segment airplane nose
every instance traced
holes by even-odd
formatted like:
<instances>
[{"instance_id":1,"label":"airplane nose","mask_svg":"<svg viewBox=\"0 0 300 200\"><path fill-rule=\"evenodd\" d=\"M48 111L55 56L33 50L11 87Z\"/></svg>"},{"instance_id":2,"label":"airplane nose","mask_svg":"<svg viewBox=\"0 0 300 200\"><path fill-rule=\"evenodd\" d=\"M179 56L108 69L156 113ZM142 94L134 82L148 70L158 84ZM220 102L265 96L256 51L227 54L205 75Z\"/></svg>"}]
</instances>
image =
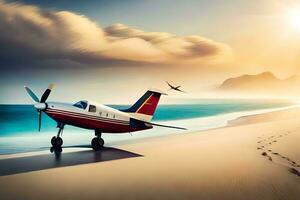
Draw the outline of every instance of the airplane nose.
<instances>
[{"instance_id":1,"label":"airplane nose","mask_svg":"<svg viewBox=\"0 0 300 200\"><path fill-rule=\"evenodd\" d=\"M47 107L45 103L38 103L33 105L35 106L34 107L39 110L43 110L47 108L45 107Z\"/></svg>"}]
</instances>

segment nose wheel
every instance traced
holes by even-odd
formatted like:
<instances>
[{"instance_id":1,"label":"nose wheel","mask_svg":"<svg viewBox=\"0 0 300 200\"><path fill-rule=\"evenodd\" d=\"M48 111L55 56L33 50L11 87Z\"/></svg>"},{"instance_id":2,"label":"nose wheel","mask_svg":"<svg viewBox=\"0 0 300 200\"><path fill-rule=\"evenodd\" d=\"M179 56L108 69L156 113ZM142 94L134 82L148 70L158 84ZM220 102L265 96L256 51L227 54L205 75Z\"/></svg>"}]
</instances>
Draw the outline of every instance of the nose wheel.
<instances>
[{"instance_id":1,"label":"nose wheel","mask_svg":"<svg viewBox=\"0 0 300 200\"><path fill-rule=\"evenodd\" d=\"M53 136L51 140L51 143L53 147L61 147L63 143L63 141L61 137L59 137Z\"/></svg>"},{"instance_id":2,"label":"nose wheel","mask_svg":"<svg viewBox=\"0 0 300 200\"><path fill-rule=\"evenodd\" d=\"M51 140L51 143L54 148L60 148L63 144L63 139L59 136L62 134L64 126L65 125L61 124L57 127L59 127L59 132L58 130L57 136L53 136Z\"/></svg>"},{"instance_id":3,"label":"nose wheel","mask_svg":"<svg viewBox=\"0 0 300 200\"><path fill-rule=\"evenodd\" d=\"M91 142L91 145L94 150L101 150L99 149L103 148L104 144L104 141L101 137L102 134L100 132L96 131L95 132L96 137L93 138Z\"/></svg>"}]
</instances>

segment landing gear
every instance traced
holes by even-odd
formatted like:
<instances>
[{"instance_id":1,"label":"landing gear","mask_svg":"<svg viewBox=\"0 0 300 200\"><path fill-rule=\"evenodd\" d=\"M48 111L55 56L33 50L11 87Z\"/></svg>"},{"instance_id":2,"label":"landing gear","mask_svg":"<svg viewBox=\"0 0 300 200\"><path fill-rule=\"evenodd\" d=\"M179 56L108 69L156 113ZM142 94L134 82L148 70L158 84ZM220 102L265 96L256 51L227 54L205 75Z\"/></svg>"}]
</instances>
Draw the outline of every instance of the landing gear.
<instances>
[{"instance_id":1,"label":"landing gear","mask_svg":"<svg viewBox=\"0 0 300 200\"><path fill-rule=\"evenodd\" d=\"M51 143L54 148L58 148L56 147L60 148L63 144L63 141L61 137L59 136L62 134L64 126L64 124L58 124L59 130L57 136L53 136L51 140Z\"/></svg>"},{"instance_id":2,"label":"landing gear","mask_svg":"<svg viewBox=\"0 0 300 200\"><path fill-rule=\"evenodd\" d=\"M63 141L61 137L59 137L53 136L51 140L51 143L53 147L61 147L63 143Z\"/></svg>"},{"instance_id":3,"label":"landing gear","mask_svg":"<svg viewBox=\"0 0 300 200\"><path fill-rule=\"evenodd\" d=\"M102 133L96 130L95 133L96 137L92 139L91 144L92 148L95 150L101 150L99 149L103 148L104 144L104 141L101 137L102 134L100 134Z\"/></svg>"},{"instance_id":4,"label":"landing gear","mask_svg":"<svg viewBox=\"0 0 300 200\"><path fill-rule=\"evenodd\" d=\"M104 140L101 138L96 137L92 139L91 144L93 149L96 150L100 150L103 146L104 144Z\"/></svg>"}]
</instances>

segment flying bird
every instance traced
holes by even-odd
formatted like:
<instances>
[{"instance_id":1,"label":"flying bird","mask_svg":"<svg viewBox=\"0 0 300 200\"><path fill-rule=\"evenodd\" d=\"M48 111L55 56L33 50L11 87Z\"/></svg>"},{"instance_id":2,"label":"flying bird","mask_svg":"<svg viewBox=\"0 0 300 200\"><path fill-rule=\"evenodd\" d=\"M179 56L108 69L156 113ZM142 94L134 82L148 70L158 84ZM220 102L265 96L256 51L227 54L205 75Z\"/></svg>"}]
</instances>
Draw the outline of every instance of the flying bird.
<instances>
[{"instance_id":1,"label":"flying bird","mask_svg":"<svg viewBox=\"0 0 300 200\"><path fill-rule=\"evenodd\" d=\"M180 86L175 86L171 85L167 80L166 82L170 88L169 90L173 90L185 93L185 91L184 91L178 88L182 87L179 85Z\"/></svg>"}]
</instances>

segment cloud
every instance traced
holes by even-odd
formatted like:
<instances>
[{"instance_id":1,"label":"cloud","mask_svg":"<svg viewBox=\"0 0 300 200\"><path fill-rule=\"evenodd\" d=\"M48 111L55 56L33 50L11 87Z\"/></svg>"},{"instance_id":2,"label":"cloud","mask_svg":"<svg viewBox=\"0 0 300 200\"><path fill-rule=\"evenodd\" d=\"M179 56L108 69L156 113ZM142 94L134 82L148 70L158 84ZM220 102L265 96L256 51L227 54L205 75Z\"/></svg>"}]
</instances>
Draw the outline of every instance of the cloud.
<instances>
[{"instance_id":1,"label":"cloud","mask_svg":"<svg viewBox=\"0 0 300 200\"><path fill-rule=\"evenodd\" d=\"M178 36L162 32L150 32L128 27L122 24L117 24L104 28L85 16L66 11L54 11L42 9L35 6L30 6L18 3L6 3L0 0L0 60L6 60L10 61L19 60L65 59L77 62L86 63L102 63L106 61L142 62L151 63L166 63L200 61L223 58L231 50L228 46L200 36Z\"/></svg>"},{"instance_id":2,"label":"cloud","mask_svg":"<svg viewBox=\"0 0 300 200\"><path fill-rule=\"evenodd\" d=\"M138 38L143 40L147 42L157 49L161 51L165 54L169 60L176 59L192 59L203 58L208 56L212 56L219 55L227 51L230 51L230 48L224 44L218 43L203 37L194 35L190 36L176 36L168 33L162 32L146 32L141 30L128 27L122 24L115 24L104 29L108 35L113 40L121 40L133 38Z\"/></svg>"}]
</instances>

